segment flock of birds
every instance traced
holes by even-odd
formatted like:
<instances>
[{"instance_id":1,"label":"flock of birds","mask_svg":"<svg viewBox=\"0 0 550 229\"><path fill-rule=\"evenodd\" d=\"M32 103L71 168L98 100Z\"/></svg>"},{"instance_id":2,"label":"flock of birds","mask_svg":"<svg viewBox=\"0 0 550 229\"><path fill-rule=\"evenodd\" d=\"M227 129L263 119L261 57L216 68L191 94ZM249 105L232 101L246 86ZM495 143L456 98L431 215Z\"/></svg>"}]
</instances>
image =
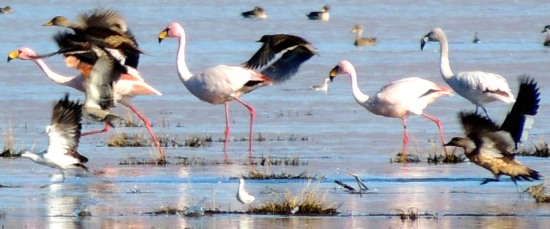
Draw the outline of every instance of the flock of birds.
<instances>
[{"instance_id":1,"label":"flock of birds","mask_svg":"<svg viewBox=\"0 0 550 229\"><path fill-rule=\"evenodd\" d=\"M539 173L523 165L513 157L517 145L525 136L524 131L532 125L532 118L538 111L540 99L537 83L530 77L520 77L520 88L515 98L505 78L497 74L478 71L453 73L449 65L447 37L441 28L435 28L421 39L421 50L429 42L440 42L440 67L441 75L448 86L442 86L418 77L405 78L385 85L372 96L365 95L358 87L358 76L352 63L343 59L328 73L329 77L316 90L326 90L328 81L332 81L337 75L344 74L350 77L352 94L356 102L372 113L384 117L401 119L404 131L402 156L406 158L408 142L407 119L409 115L420 115L434 122L438 127L441 143L446 154L446 146L462 147L470 161L492 172L494 177L483 182L497 181L501 175L510 176L513 181L539 179ZM165 154L148 121L130 101L132 97L139 95L152 95L161 96L160 92L146 82L137 69L142 51L123 17L113 10L97 9L79 15L77 24L62 16L55 17L43 26L60 26L68 29L55 33L54 38L60 49L48 54L38 55L31 48L23 47L9 53L8 61L15 59L30 60L36 63L49 79L60 85L71 87L85 93L85 102L71 100L67 93L53 108L51 123L47 128L49 143L47 150L39 153L24 150L21 156L29 158L35 162L59 169L63 174L66 169L86 168L85 163L89 160L77 152L80 137L108 131L121 117L109 110L118 104L128 107L142 120L158 150L160 157L159 162L165 162ZM258 41L263 44L250 59L239 66L217 65L192 74L186 63L186 37L184 28L178 22L172 22L158 34L159 43L168 38L175 38L178 42L176 57L177 72L181 81L190 93L202 101L214 104L224 104L226 121L224 155L227 160L227 146L230 133L228 102L235 100L250 111L249 156L253 157L252 137L255 113L254 108L239 97L258 88L284 82L297 73L301 65L317 54L317 49L304 38L288 34L263 35ZM449 142L445 142L441 120L424 113L423 109L440 97L450 96L456 93L476 105L476 112L462 112L458 115L467 137L455 137ZM498 126L489 117L484 105L496 101L514 104L502 125ZM47 66L44 59L55 55L63 55L67 66L78 70L80 74L73 76L64 76L56 73ZM85 116L105 123L104 129L82 133L81 119ZM237 198L245 204L254 200L244 189L244 180L241 179ZM329 7L325 6L320 12L311 12L308 17L328 18ZM244 12L243 16L264 10L258 7L249 12ZM360 36L362 27L356 26L355 30ZM477 114L480 107L483 113Z\"/></svg>"}]
</instances>

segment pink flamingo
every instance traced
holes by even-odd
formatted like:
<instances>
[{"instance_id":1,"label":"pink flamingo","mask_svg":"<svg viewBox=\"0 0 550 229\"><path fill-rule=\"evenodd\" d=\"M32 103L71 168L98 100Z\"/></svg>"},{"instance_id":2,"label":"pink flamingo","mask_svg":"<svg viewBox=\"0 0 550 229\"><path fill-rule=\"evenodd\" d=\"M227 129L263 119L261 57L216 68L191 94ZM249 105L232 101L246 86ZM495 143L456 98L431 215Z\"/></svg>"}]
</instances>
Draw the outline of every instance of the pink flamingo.
<instances>
[{"instance_id":1,"label":"pink flamingo","mask_svg":"<svg viewBox=\"0 0 550 229\"><path fill-rule=\"evenodd\" d=\"M213 104L224 104L226 120L224 148L224 156L228 160L227 148L230 132L229 113L228 102L232 100L236 100L248 109L250 113L249 144L249 157L252 157L252 134L254 122L255 111L253 107L243 101L240 96L258 88L287 80L291 75L295 74L301 64L317 53L315 48L310 44L301 38L295 36L283 34L273 35L264 35L260 41L264 44L257 53L250 60L246 62L244 67L221 65L215 66L196 74L192 74L187 67L185 60L185 47L186 43L185 32L183 28L179 23L173 22L158 35L159 43L166 37L178 38L179 44L177 55L177 69L180 79L187 89L195 96L201 100ZM264 66L269 61L274 58L275 54L286 51L280 59L263 70L262 73L257 73L251 69Z\"/></svg>"},{"instance_id":2,"label":"pink flamingo","mask_svg":"<svg viewBox=\"0 0 550 229\"><path fill-rule=\"evenodd\" d=\"M423 113L423 109L438 98L442 96L451 96L452 92L450 88L439 86L430 81L415 77L406 78L392 82L386 85L374 96L370 97L362 92L358 87L356 71L352 64L346 60L342 60L339 64L330 71L330 79L332 80L339 74L348 74L351 80L352 93L356 101L362 106L372 113L381 116L393 118L401 118L404 130L403 149L402 158L406 160L406 153L408 142L407 121L407 117L412 114L420 115L436 123L438 128L442 144L445 144L442 127L442 123L436 118L427 114ZM445 147L442 149L447 153Z\"/></svg>"},{"instance_id":3,"label":"pink flamingo","mask_svg":"<svg viewBox=\"0 0 550 229\"><path fill-rule=\"evenodd\" d=\"M141 119L156 145L163 159L164 159L164 151L152 130L150 123L138 109L131 105L131 97L138 95L162 95L160 92L145 82L143 78L140 76L138 71L128 66L129 74L122 74L120 78L117 82L114 87L115 100L119 103L129 108ZM68 66L75 67L81 66L79 68L83 73L76 76L64 76L54 72L46 65L45 61L40 58L35 58L36 54L31 48L23 47L8 54L8 61L16 58L23 60L31 60L39 66L48 78L58 84L71 87L85 93L86 91L84 84L85 80L85 75L88 75L91 67L86 64L80 63L71 56L69 56L65 59ZM110 128L109 124L106 124L102 130L86 132L81 135L84 136L99 133L107 132Z\"/></svg>"}]
</instances>

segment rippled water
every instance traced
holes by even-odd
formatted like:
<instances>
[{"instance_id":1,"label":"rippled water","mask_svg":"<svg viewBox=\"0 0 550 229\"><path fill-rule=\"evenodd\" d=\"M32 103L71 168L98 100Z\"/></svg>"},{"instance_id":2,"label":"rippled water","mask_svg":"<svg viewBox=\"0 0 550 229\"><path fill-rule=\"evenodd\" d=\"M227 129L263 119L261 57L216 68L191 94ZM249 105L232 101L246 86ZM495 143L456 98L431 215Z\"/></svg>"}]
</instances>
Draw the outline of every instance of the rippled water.
<instances>
[{"instance_id":1,"label":"rippled water","mask_svg":"<svg viewBox=\"0 0 550 229\"><path fill-rule=\"evenodd\" d=\"M450 41L451 66L455 72L466 70L481 70L498 73L507 78L513 91L517 90L517 77L523 73L535 77L542 90L540 111L526 147L532 147L534 142L547 141L549 106L548 88L549 50L541 45L546 35L539 32L549 21L550 2L532 1L330 1L321 2L269 1L260 3L247 1L165 1L157 3L146 1L80 1L7 1L15 13L0 16L2 24L0 54L9 52L22 46L29 46L42 53L56 49L50 37L59 29L40 26L57 14L74 18L76 14L97 7L115 8L124 14L146 55L142 57L139 69L147 81L163 93L162 97L137 97L133 102L151 121L157 134L183 139L195 136L211 136L215 139L222 138L224 125L223 106L215 106L198 101L180 84L175 67L176 41L169 38L158 45L157 35L171 20L182 23L188 36L187 59L190 70L196 72L217 64L239 64L248 59L260 46L255 41L265 34L288 33L303 36L317 47L320 54L307 62L293 79L283 84L257 90L242 97L257 109L255 134L261 133L268 141L255 142L254 151L257 156L297 157L307 165L256 167L261 172L317 175L325 178L310 184L338 207L342 215L335 217L284 217L229 214L195 218L176 216L151 216L144 214L167 206L183 209L204 199L205 208L224 210L247 210L234 198L239 181L231 178L248 174L252 167L245 165L248 145L246 141L231 141L229 147L232 165L185 166L172 164L166 166L118 165L130 156L148 159L153 151L152 147L128 148L108 148L105 142L118 132L146 134L145 128L120 127L110 133L82 138L78 151L90 158L89 169L102 172L98 175L70 176L64 183L38 188L59 179L58 171L20 159L0 159L0 184L10 188L0 188L0 213L0 225L10 228L51 226L65 228L86 226L93 227L290 228L343 227L347 228L386 227L450 228L465 227L490 228L543 228L550 217L550 207L536 202L520 191L536 183L523 182L516 186L505 177L501 183L478 186L480 180L491 176L489 172L469 163L453 165L391 164L388 159L401 149L402 128L399 120L372 115L355 103L350 94L347 77L336 77L327 94L311 91L308 86L320 83L339 60L346 59L354 63L359 75L359 85L367 93L373 93L386 83L406 76L417 75L444 85L439 73L439 45L430 42L423 52L419 50L419 39L434 27L443 27ZM78 91L52 84L31 61L15 60L1 64L0 117L3 132L12 129L16 148L46 149L47 137L41 133L49 122L52 104L67 91L73 96L83 97ZM424 158L439 148L435 124L420 117L410 117L408 125L411 139L410 151ZM475 107L458 96L440 99L425 110L442 120L448 138L462 133L456 119L456 112ZM308 185L304 180L247 181L247 189L257 197L256 204L274 197L267 192L281 193L288 190L297 193ZM176 161L180 157L201 157L208 161L222 160L222 143L214 142L211 146L201 148L179 147L166 149L169 161ZM232 138L238 140L248 135L248 113L239 103L231 103ZM334 184L335 179L354 184L349 172L357 173L371 190L364 196L348 194ZM352 45L354 36L350 31L355 23L364 23L364 35L378 37L377 46L357 48ZM416 221L404 221L387 215L411 208L437 215L438 220L422 218ZM304 13L318 9L328 3L332 8L330 22L307 21ZM550 172L549 159L519 157L521 161L547 177ZM239 12L251 9L259 4L269 12L269 18L263 21L242 19ZM510 106L495 102L487 106L491 116L500 122ZM65 67L61 57L46 60L55 70L69 75L77 73ZM82 210L90 211L92 217L80 218L73 215ZM483 43L470 43L476 30ZM85 124L85 130L102 128L101 124ZM123 114L128 111L117 107L116 112Z\"/></svg>"}]
</instances>

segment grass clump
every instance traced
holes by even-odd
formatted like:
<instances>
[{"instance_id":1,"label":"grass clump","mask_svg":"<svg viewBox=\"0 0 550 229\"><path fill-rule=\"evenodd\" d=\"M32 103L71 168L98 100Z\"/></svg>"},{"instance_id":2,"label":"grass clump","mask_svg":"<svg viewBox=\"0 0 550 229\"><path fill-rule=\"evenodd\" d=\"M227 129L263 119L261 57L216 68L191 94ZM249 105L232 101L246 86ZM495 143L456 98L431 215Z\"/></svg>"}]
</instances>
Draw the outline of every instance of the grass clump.
<instances>
[{"instance_id":1,"label":"grass clump","mask_svg":"<svg viewBox=\"0 0 550 229\"><path fill-rule=\"evenodd\" d=\"M218 165L222 165L233 164L233 162L225 160L219 160L221 161L215 160L208 160L204 158L200 157L176 157L176 161L173 163L177 165L192 166L199 166Z\"/></svg>"},{"instance_id":2,"label":"grass clump","mask_svg":"<svg viewBox=\"0 0 550 229\"><path fill-rule=\"evenodd\" d=\"M407 154L405 158L402 153L398 153L395 158L390 158L390 163L418 163L421 161L418 155L412 154Z\"/></svg>"},{"instance_id":3,"label":"grass clump","mask_svg":"<svg viewBox=\"0 0 550 229\"><path fill-rule=\"evenodd\" d=\"M412 207L406 210L407 211L400 209L395 209L396 213L396 217L397 216L403 221L415 221L421 217L431 219L436 219L438 218L437 214L433 214L428 212L420 213L418 209L414 207Z\"/></svg>"},{"instance_id":4,"label":"grass clump","mask_svg":"<svg viewBox=\"0 0 550 229\"><path fill-rule=\"evenodd\" d=\"M338 214L336 206L327 202L326 197L326 192L323 194L319 194L316 188L311 190L307 187L294 196L291 192L286 192L282 198L273 200L274 198L261 203L256 207L251 207L246 213L253 214L285 215L334 215Z\"/></svg>"},{"instance_id":5,"label":"grass clump","mask_svg":"<svg viewBox=\"0 0 550 229\"><path fill-rule=\"evenodd\" d=\"M548 143L544 142L542 142L534 146L534 149L527 150L525 149L521 150L516 154L522 156L542 157L550 157L550 149Z\"/></svg>"},{"instance_id":6,"label":"grass clump","mask_svg":"<svg viewBox=\"0 0 550 229\"><path fill-rule=\"evenodd\" d=\"M159 209L155 211L149 212L145 212L144 214L156 216L159 215L180 215L184 213L184 211L173 207L168 206L166 207L162 207Z\"/></svg>"},{"instance_id":7,"label":"grass clump","mask_svg":"<svg viewBox=\"0 0 550 229\"><path fill-rule=\"evenodd\" d=\"M92 216L91 212L90 212L86 210L80 210L79 212L78 210L77 216L80 217L90 217Z\"/></svg>"},{"instance_id":8,"label":"grass clump","mask_svg":"<svg viewBox=\"0 0 550 229\"><path fill-rule=\"evenodd\" d=\"M550 203L550 195L546 194L545 192L545 188L542 183L538 185L532 186L528 188L525 190L523 191L529 193L535 199L537 203Z\"/></svg>"},{"instance_id":9,"label":"grass clump","mask_svg":"<svg viewBox=\"0 0 550 229\"><path fill-rule=\"evenodd\" d=\"M458 154L458 155L453 152L452 153L446 154L438 154L440 155L434 154L429 156L428 159L428 163L439 164L439 163L446 164L451 164L464 163L466 159L466 157L462 154Z\"/></svg>"},{"instance_id":10,"label":"grass clump","mask_svg":"<svg viewBox=\"0 0 550 229\"><path fill-rule=\"evenodd\" d=\"M114 135L113 135L111 139L108 143L107 146L112 147L141 147L150 146L150 141L146 140L140 135L134 134L118 133Z\"/></svg>"},{"instance_id":11,"label":"grass clump","mask_svg":"<svg viewBox=\"0 0 550 229\"><path fill-rule=\"evenodd\" d=\"M278 158L269 156L265 157L263 156L261 157L252 159L247 162L250 165L271 166L276 166L280 165L289 166L293 166L308 165L308 162L302 162L299 157L292 157L290 158L286 157Z\"/></svg>"},{"instance_id":12,"label":"grass clump","mask_svg":"<svg viewBox=\"0 0 550 229\"><path fill-rule=\"evenodd\" d=\"M263 172L259 172L258 170L254 169L250 171L249 171L248 175L244 175L243 178L246 179L254 179L258 180L269 179L307 179L311 180L320 178L316 175L312 176L311 175L307 175L305 171L301 173L302 174L296 175L289 174L283 171L283 172L277 174L275 173L268 174Z\"/></svg>"},{"instance_id":13,"label":"grass clump","mask_svg":"<svg viewBox=\"0 0 550 229\"><path fill-rule=\"evenodd\" d=\"M119 165L164 165L169 164L166 160L158 159L148 159L133 157L129 157L129 158L122 160L119 163Z\"/></svg>"},{"instance_id":14,"label":"grass clump","mask_svg":"<svg viewBox=\"0 0 550 229\"><path fill-rule=\"evenodd\" d=\"M4 147L1 153L0 152L0 157L9 158L20 157L20 155L16 150L14 147L14 145L13 130L10 128L4 132Z\"/></svg>"}]
</instances>

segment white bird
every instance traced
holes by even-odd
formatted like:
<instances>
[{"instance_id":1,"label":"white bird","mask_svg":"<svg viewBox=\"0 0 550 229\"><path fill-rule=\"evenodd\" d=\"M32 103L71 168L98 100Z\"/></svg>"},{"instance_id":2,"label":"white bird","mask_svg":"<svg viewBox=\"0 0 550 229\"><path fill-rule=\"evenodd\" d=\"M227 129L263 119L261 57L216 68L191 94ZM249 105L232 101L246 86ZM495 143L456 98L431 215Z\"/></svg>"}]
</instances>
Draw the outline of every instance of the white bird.
<instances>
[{"instance_id":1,"label":"white bird","mask_svg":"<svg viewBox=\"0 0 550 229\"><path fill-rule=\"evenodd\" d=\"M243 204L248 204L252 203L255 199L255 197L251 195L246 191L244 186L245 182L243 178L240 178L239 182L239 186L238 191L236 196L237 200Z\"/></svg>"},{"instance_id":2,"label":"white bird","mask_svg":"<svg viewBox=\"0 0 550 229\"><path fill-rule=\"evenodd\" d=\"M262 47L257 51L249 61L245 62L243 67L237 66L218 65L207 69L199 73L193 74L189 71L185 61L185 51L186 41L185 32L183 28L179 23L173 22L158 35L159 43L165 38L170 37L179 39L179 44L176 61L177 61L177 68L180 79L187 89L195 96L201 100L213 104L225 104L226 121L224 151L224 155L227 160L227 145L229 138L230 131L228 102L232 100L236 100L248 109L250 113L249 148L249 156L252 157L252 133L254 121L255 111L253 107L243 101L240 96L261 87L284 81L288 79L296 73L301 64L316 54L316 50L310 43L299 37L285 34L269 35L265 35L258 41L264 43ZM285 52L279 59L261 71L261 73L257 73L251 69L259 68L265 65L276 56L275 55L282 52Z\"/></svg>"},{"instance_id":3,"label":"white bird","mask_svg":"<svg viewBox=\"0 0 550 229\"><path fill-rule=\"evenodd\" d=\"M427 114L423 113L423 109L438 98L442 96L451 96L452 93L450 89L436 84L430 81L415 77L406 78L387 84L378 91L375 96L370 97L362 92L358 87L356 71L352 64L345 60L343 60L329 72L331 81L339 74L346 74L350 76L352 94L356 101L358 103L372 113L381 116L393 118L398 118L402 120L404 130L403 149L402 159L406 159L406 152L408 143L407 118L410 114L420 115L436 123L438 127L442 144L445 144L442 127L442 123L438 119ZM445 153L447 152L444 146Z\"/></svg>"},{"instance_id":4,"label":"white bird","mask_svg":"<svg viewBox=\"0 0 550 229\"><path fill-rule=\"evenodd\" d=\"M83 164L89 160L87 158L79 154L77 151L81 130L82 103L70 101L67 93L64 98L58 101L56 105L54 106L52 114L51 125L46 128L46 132L48 133L49 141L48 149L45 151L40 153L36 153L26 150L22 152L21 157L28 158L37 163L48 166L52 168L59 169L62 173L64 181L65 177L64 170L81 168L88 171L87 167Z\"/></svg>"},{"instance_id":5,"label":"white bird","mask_svg":"<svg viewBox=\"0 0 550 229\"><path fill-rule=\"evenodd\" d=\"M545 46L550 46L550 25L546 25L541 33L547 33L547 35L543 44Z\"/></svg>"},{"instance_id":6,"label":"white bird","mask_svg":"<svg viewBox=\"0 0 550 229\"><path fill-rule=\"evenodd\" d=\"M305 15L311 20L319 20L328 21L330 18L330 13L329 15L330 8L328 5L324 5L323 8L322 7L320 11L313 11Z\"/></svg>"},{"instance_id":7,"label":"white bird","mask_svg":"<svg viewBox=\"0 0 550 229\"><path fill-rule=\"evenodd\" d=\"M440 71L442 76L445 81L454 91L454 92L467 99L476 105L476 113L480 106L488 117L487 111L483 105L492 102L499 100L507 103L511 103L515 101L514 95L512 93L505 78L497 74L479 71L475 71L461 72L457 74L453 74L450 67L448 55L448 44L447 37L441 28L435 28L421 39L421 51L428 41L438 41L440 44Z\"/></svg>"},{"instance_id":8,"label":"white bird","mask_svg":"<svg viewBox=\"0 0 550 229\"><path fill-rule=\"evenodd\" d=\"M328 91L328 83L330 80L330 78L325 78L322 84L316 85L311 86L310 89L317 91L321 91L326 92Z\"/></svg>"}]
</instances>

